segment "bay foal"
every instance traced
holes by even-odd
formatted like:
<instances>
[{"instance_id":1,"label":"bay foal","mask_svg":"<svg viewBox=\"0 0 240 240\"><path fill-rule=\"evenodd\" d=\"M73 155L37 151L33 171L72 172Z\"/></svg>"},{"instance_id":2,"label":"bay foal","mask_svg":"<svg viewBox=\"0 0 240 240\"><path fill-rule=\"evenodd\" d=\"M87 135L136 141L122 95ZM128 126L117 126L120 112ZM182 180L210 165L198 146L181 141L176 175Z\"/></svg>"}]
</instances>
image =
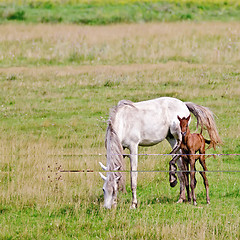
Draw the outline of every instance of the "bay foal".
<instances>
[{"instance_id":1,"label":"bay foal","mask_svg":"<svg viewBox=\"0 0 240 240\"><path fill-rule=\"evenodd\" d=\"M189 192L189 172L184 173L187 193L188 197L188 201L191 201L191 197L192 197L194 206L195 205L197 205L195 192L194 190L196 186L195 172L196 172L195 164L198 159L199 159L200 163L202 166L204 171L200 173L203 178L204 183L206 191L206 196L207 204L210 204L209 191L209 186L205 171L207 171L207 169L205 161L205 143L210 144L210 141L205 139L204 138L202 134L195 133L191 134L189 128L188 123L190 119L190 114L187 118L183 117L182 119L178 116L177 116L180 123L181 132L182 136L182 140L180 148L182 150L182 154L190 154L188 155L183 155L183 162L185 166L185 170L188 171L189 169L189 164L190 166L190 179L191 195ZM193 155L197 153L197 152L203 155Z\"/></svg>"}]
</instances>

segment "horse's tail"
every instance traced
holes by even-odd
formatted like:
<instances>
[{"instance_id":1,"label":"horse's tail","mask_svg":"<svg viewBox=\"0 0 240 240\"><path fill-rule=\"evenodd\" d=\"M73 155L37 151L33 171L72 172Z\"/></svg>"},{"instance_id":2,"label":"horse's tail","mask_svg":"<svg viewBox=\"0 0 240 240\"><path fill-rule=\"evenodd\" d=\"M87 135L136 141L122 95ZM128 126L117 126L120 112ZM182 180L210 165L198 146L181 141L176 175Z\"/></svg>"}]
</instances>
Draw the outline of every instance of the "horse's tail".
<instances>
[{"instance_id":1,"label":"horse's tail","mask_svg":"<svg viewBox=\"0 0 240 240\"><path fill-rule=\"evenodd\" d=\"M222 141L218 133L213 113L212 114L211 110L206 107L201 106L193 103L191 102L185 102L186 105L191 113L195 114L194 115L197 119L197 128L200 123L201 127L201 130L205 128L208 132L211 142L209 146L209 148L213 147L215 149L218 144L222 144Z\"/></svg>"},{"instance_id":2,"label":"horse's tail","mask_svg":"<svg viewBox=\"0 0 240 240\"><path fill-rule=\"evenodd\" d=\"M118 169L118 172L114 172L115 176L120 178L118 182L119 190L121 190L124 192L126 191L125 186L125 173L120 171L123 170L124 172L125 168L123 158L123 148L121 143L117 134L113 128L111 118L108 123L108 124L105 141L105 146L107 150L107 163L108 171Z\"/></svg>"}]
</instances>

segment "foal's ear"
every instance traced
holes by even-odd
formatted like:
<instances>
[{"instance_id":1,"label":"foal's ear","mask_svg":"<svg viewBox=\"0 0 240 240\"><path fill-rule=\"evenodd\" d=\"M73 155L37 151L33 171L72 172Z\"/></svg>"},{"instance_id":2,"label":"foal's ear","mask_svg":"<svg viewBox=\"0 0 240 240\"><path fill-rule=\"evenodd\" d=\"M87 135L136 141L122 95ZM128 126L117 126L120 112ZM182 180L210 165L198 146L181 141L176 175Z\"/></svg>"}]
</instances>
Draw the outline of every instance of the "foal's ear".
<instances>
[{"instance_id":1,"label":"foal's ear","mask_svg":"<svg viewBox=\"0 0 240 240\"><path fill-rule=\"evenodd\" d=\"M182 119L177 115L178 120L181 121Z\"/></svg>"},{"instance_id":2,"label":"foal's ear","mask_svg":"<svg viewBox=\"0 0 240 240\"><path fill-rule=\"evenodd\" d=\"M189 115L186 119L188 122L190 119L191 115Z\"/></svg>"}]
</instances>

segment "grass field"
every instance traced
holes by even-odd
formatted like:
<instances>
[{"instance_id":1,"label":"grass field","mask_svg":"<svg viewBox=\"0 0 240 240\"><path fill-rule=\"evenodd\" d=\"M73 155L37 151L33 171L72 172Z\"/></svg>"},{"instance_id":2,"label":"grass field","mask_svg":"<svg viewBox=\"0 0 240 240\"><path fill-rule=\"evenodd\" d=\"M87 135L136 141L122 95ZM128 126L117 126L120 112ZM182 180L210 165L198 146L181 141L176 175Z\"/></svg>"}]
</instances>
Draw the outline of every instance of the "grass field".
<instances>
[{"instance_id":1,"label":"grass field","mask_svg":"<svg viewBox=\"0 0 240 240\"><path fill-rule=\"evenodd\" d=\"M123 0L119 1L111 0L30 0L7 0L0 0L0 22L17 21L39 23L68 23L94 25L102 25L116 23L131 23L154 22L159 21L163 22L174 21L217 21L240 21L240 0L194 0L164 0L145 0L141 1L133 0Z\"/></svg>"},{"instance_id":2,"label":"grass field","mask_svg":"<svg viewBox=\"0 0 240 240\"><path fill-rule=\"evenodd\" d=\"M100 169L98 161L105 162L104 138L109 109L122 99L138 101L164 96L176 97L184 101L191 101L209 107L216 115L216 121L224 144L215 151L210 150L206 153L240 153L240 127L239 123L240 109L240 73L239 69L240 59L240 23L236 22L223 23L209 22L202 23L184 22L168 23L124 24L105 26L82 26L66 24L57 25L13 23L0 25L0 133L0 239L7 239L239 239L240 193L239 173L208 173L211 205L206 205L204 187L198 173L198 184L196 190L198 207L188 204L176 204L179 192L179 184L172 190L168 184L168 173L140 173L138 184L139 209L130 211L131 195L129 177L127 177L127 194L119 194L119 202L116 210L106 211L103 207L102 181L98 173ZM208 170L240 170L239 156L223 156L215 158L207 158ZM142 156L139 160L139 170L168 170L169 157L157 156ZM152 148L140 148L140 153L169 153L170 149L166 141ZM58 173L60 167L64 169L94 169L94 173ZM196 122L190 126L194 131ZM126 158L127 170L130 162Z\"/></svg>"}]
</instances>

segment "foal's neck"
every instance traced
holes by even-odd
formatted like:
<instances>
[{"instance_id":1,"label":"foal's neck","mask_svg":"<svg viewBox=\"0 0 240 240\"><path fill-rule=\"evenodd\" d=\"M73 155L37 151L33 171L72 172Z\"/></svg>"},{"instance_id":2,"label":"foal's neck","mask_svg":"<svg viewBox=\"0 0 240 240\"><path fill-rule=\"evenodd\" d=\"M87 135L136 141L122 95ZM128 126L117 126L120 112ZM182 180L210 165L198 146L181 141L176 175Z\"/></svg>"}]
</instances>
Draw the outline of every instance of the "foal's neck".
<instances>
[{"instance_id":1,"label":"foal's neck","mask_svg":"<svg viewBox=\"0 0 240 240\"><path fill-rule=\"evenodd\" d=\"M183 142L186 144L188 141L189 136L191 136L190 130L189 127L187 127L186 132L186 134L183 138Z\"/></svg>"}]
</instances>

